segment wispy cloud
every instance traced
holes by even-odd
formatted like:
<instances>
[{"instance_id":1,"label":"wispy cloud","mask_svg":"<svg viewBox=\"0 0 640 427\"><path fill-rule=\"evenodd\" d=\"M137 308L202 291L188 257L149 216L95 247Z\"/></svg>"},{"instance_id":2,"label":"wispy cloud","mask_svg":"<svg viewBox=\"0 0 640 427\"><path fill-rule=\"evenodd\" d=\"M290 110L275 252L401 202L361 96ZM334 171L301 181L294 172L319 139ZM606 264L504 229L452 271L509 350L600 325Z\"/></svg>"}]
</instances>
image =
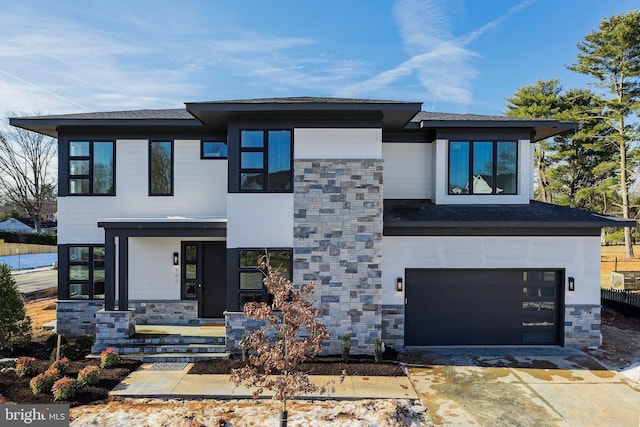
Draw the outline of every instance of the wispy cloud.
<instances>
[{"instance_id":1,"label":"wispy cloud","mask_svg":"<svg viewBox=\"0 0 640 427\"><path fill-rule=\"evenodd\" d=\"M404 44L405 53L411 55L409 59L360 83L348 86L339 92L341 96L360 96L365 93L382 91L401 78L415 74L423 89L425 99L431 101L429 107L433 110L439 100L462 104L469 104L473 101L472 82L478 73L472 62L479 55L469 48L470 44L484 34L508 19L513 14L527 7L534 0L526 0L513 7L492 21L475 30L460 36L454 36L451 27L450 18L444 10L451 7L452 3L435 0L399 0L395 3L394 12Z\"/></svg>"}]
</instances>

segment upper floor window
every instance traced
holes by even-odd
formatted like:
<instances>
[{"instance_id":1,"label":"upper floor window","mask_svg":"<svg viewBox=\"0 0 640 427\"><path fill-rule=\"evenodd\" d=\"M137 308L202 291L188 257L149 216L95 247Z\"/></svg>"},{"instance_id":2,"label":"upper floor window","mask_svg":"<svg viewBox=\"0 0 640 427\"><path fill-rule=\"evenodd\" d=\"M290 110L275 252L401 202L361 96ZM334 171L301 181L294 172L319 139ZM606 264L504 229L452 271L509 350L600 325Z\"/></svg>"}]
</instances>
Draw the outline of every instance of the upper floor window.
<instances>
[{"instance_id":1,"label":"upper floor window","mask_svg":"<svg viewBox=\"0 0 640 427\"><path fill-rule=\"evenodd\" d=\"M173 195L174 177L174 165L173 158L174 150L172 141L151 141L149 144L149 196L168 196Z\"/></svg>"},{"instance_id":2,"label":"upper floor window","mask_svg":"<svg viewBox=\"0 0 640 427\"><path fill-rule=\"evenodd\" d=\"M228 147L226 142L222 141L201 141L201 159L226 159L228 155Z\"/></svg>"},{"instance_id":3,"label":"upper floor window","mask_svg":"<svg viewBox=\"0 0 640 427\"><path fill-rule=\"evenodd\" d=\"M240 137L240 190L250 192L292 192L292 141L291 130L242 130Z\"/></svg>"},{"instance_id":4,"label":"upper floor window","mask_svg":"<svg viewBox=\"0 0 640 427\"><path fill-rule=\"evenodd\" d=\"M69 193L74 194L97 195L114 195L114 153L115 145L113 141L69 141Z\"/></svg>"},{"instance_id":5,"label":"upper floor window","mask_svg":"<svg viewBox=\"0 0 640 427\"><path fill-rule=\"evenodd\" d=\"M518 153L516 141L450 141L449 145L448 194L452 195L469 194L480 195L484 194L503 195L512 195L517 194L517 163Z\"/></svg>"}]
</instances>

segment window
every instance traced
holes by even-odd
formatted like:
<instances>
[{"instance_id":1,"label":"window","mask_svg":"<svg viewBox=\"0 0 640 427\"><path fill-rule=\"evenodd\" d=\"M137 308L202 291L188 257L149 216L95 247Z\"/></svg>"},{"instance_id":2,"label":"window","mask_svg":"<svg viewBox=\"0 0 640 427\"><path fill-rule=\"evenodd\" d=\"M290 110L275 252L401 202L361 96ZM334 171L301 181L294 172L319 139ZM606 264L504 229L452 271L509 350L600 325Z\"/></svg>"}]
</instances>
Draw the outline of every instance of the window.
<instances>
[{"instance_id":1,"label":"window","mask_svg":"<svg viewBox=\"0 0 640 427\"><path fill-rule=\"evenodd\" d=\"M242 130L240 137L240 190L248 192L292 192L292 145L291 130Z\"/></svg>"},{"instance_id":2,"label":"window","mask_svg":"<svg viewBox=\"0 0 640 427\"><path fill-rule=\"evenodd\" d=\"M173 186L174 182L173 173L173 141L153 141L149 143L149 196L168 196L173 195Z\"/></svg>"},{"instance_id":3,"label":"window","mask_svg":"<svg viewBox=\"0 0 640 427\"><path fill-rule=\"evenodd\" d=\"M81 195L114 195L114 151L115 145L113 141L69 141L69 193Z\"/></svg>"},{"instance_id":4,"label":"window","mask_svg":"<svg viewBox=\"0 0 640 427\"><path fill-rule=\"evenodd\" d=\"M228 147L226 142L218 141L201 141L201 159L226 159L228 155Z\"/></svg>"},{"instance_id":5,"label":"window","mask_svg":"<svg viewBox=\"0 0 640 427\"><path fill-rule=\"evenodd\" d=\"M239 254L239 305L241 310L245 303L253 301L264 301L270 303L272 300L271 295L267 293L266 287L262 283L266 273L258 267L262 259L265 255L265 250L261 249L240 249ZM279 268L283 275L291 281L292 277L291 259L292 255L291 250L287 249L267 249L266 254L269 258L272 268Z\"/></svg>"},{"instance_id":6,"label":"window","mask_svg":"<svg viewBox=\"0 0 640 427\"><path fill-rule=\"evenodd\" d=\"M105 267L104 269L105 250L104 246L68 246L68 253L69 259L68 266L69 288L69 297L72 299L104 299Z\"/></svg>"},{"instance_id":7,"label":"window","mask_svg":"<svg viewBox=\"0 0 640 427\"><path fill-rule=\"evenodd\" d=\"M450 141L449 146L449 167L448 194L452 195L469 194L495 194L510 195L517 194L517 142L513 141Z\"/></svg>"}]
</instances>

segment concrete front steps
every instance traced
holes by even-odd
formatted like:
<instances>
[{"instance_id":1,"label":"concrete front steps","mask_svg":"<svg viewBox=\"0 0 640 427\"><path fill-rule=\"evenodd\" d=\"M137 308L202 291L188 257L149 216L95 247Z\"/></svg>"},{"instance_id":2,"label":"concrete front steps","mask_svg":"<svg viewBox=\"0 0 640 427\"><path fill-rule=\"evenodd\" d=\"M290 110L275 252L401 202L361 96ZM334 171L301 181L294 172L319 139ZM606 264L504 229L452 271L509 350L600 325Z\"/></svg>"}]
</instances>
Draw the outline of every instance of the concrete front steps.
<instances>
[{"instance_id":1,"label":"concrete front steps","mask_svg":"<svg viewBox=\"0 0 640 427\"><path fill-rule=\"evenodd\" d=\"M159 326L141 325L136 327L136 333L127 339L116 339L103 344L114 349L124 359L138 360L145 363L160 362L192 362L224 358L225 360L230 354L226 352L224 327L208 326L203 327L193 326ZM96 353L93 357L100 357Z\"/></svg>"}]
</instances>

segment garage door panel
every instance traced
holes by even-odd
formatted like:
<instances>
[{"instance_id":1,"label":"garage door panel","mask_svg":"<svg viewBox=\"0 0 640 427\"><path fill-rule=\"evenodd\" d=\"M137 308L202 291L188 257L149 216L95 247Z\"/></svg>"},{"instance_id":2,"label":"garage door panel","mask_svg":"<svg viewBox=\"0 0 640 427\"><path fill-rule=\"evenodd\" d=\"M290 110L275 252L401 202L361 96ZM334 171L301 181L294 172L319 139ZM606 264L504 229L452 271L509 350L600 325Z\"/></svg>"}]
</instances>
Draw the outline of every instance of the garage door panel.
<instances>
[{"instance_id":1,"label":"garage door panel","mask_svg":"<svg viewBox=\"0 0 640 427\"><path fill-rule=\"evenodd\" d=\"M559 340L559 297L561 290L559 281L562 276L559 271L505 270L453 270L449 269L429 270L412 269L405 272L406 284L405 290L407 301L406 309L405 344L409 346L424 345L503 345L526 344L557 344Z\"/></svg>"}]
</instances>

